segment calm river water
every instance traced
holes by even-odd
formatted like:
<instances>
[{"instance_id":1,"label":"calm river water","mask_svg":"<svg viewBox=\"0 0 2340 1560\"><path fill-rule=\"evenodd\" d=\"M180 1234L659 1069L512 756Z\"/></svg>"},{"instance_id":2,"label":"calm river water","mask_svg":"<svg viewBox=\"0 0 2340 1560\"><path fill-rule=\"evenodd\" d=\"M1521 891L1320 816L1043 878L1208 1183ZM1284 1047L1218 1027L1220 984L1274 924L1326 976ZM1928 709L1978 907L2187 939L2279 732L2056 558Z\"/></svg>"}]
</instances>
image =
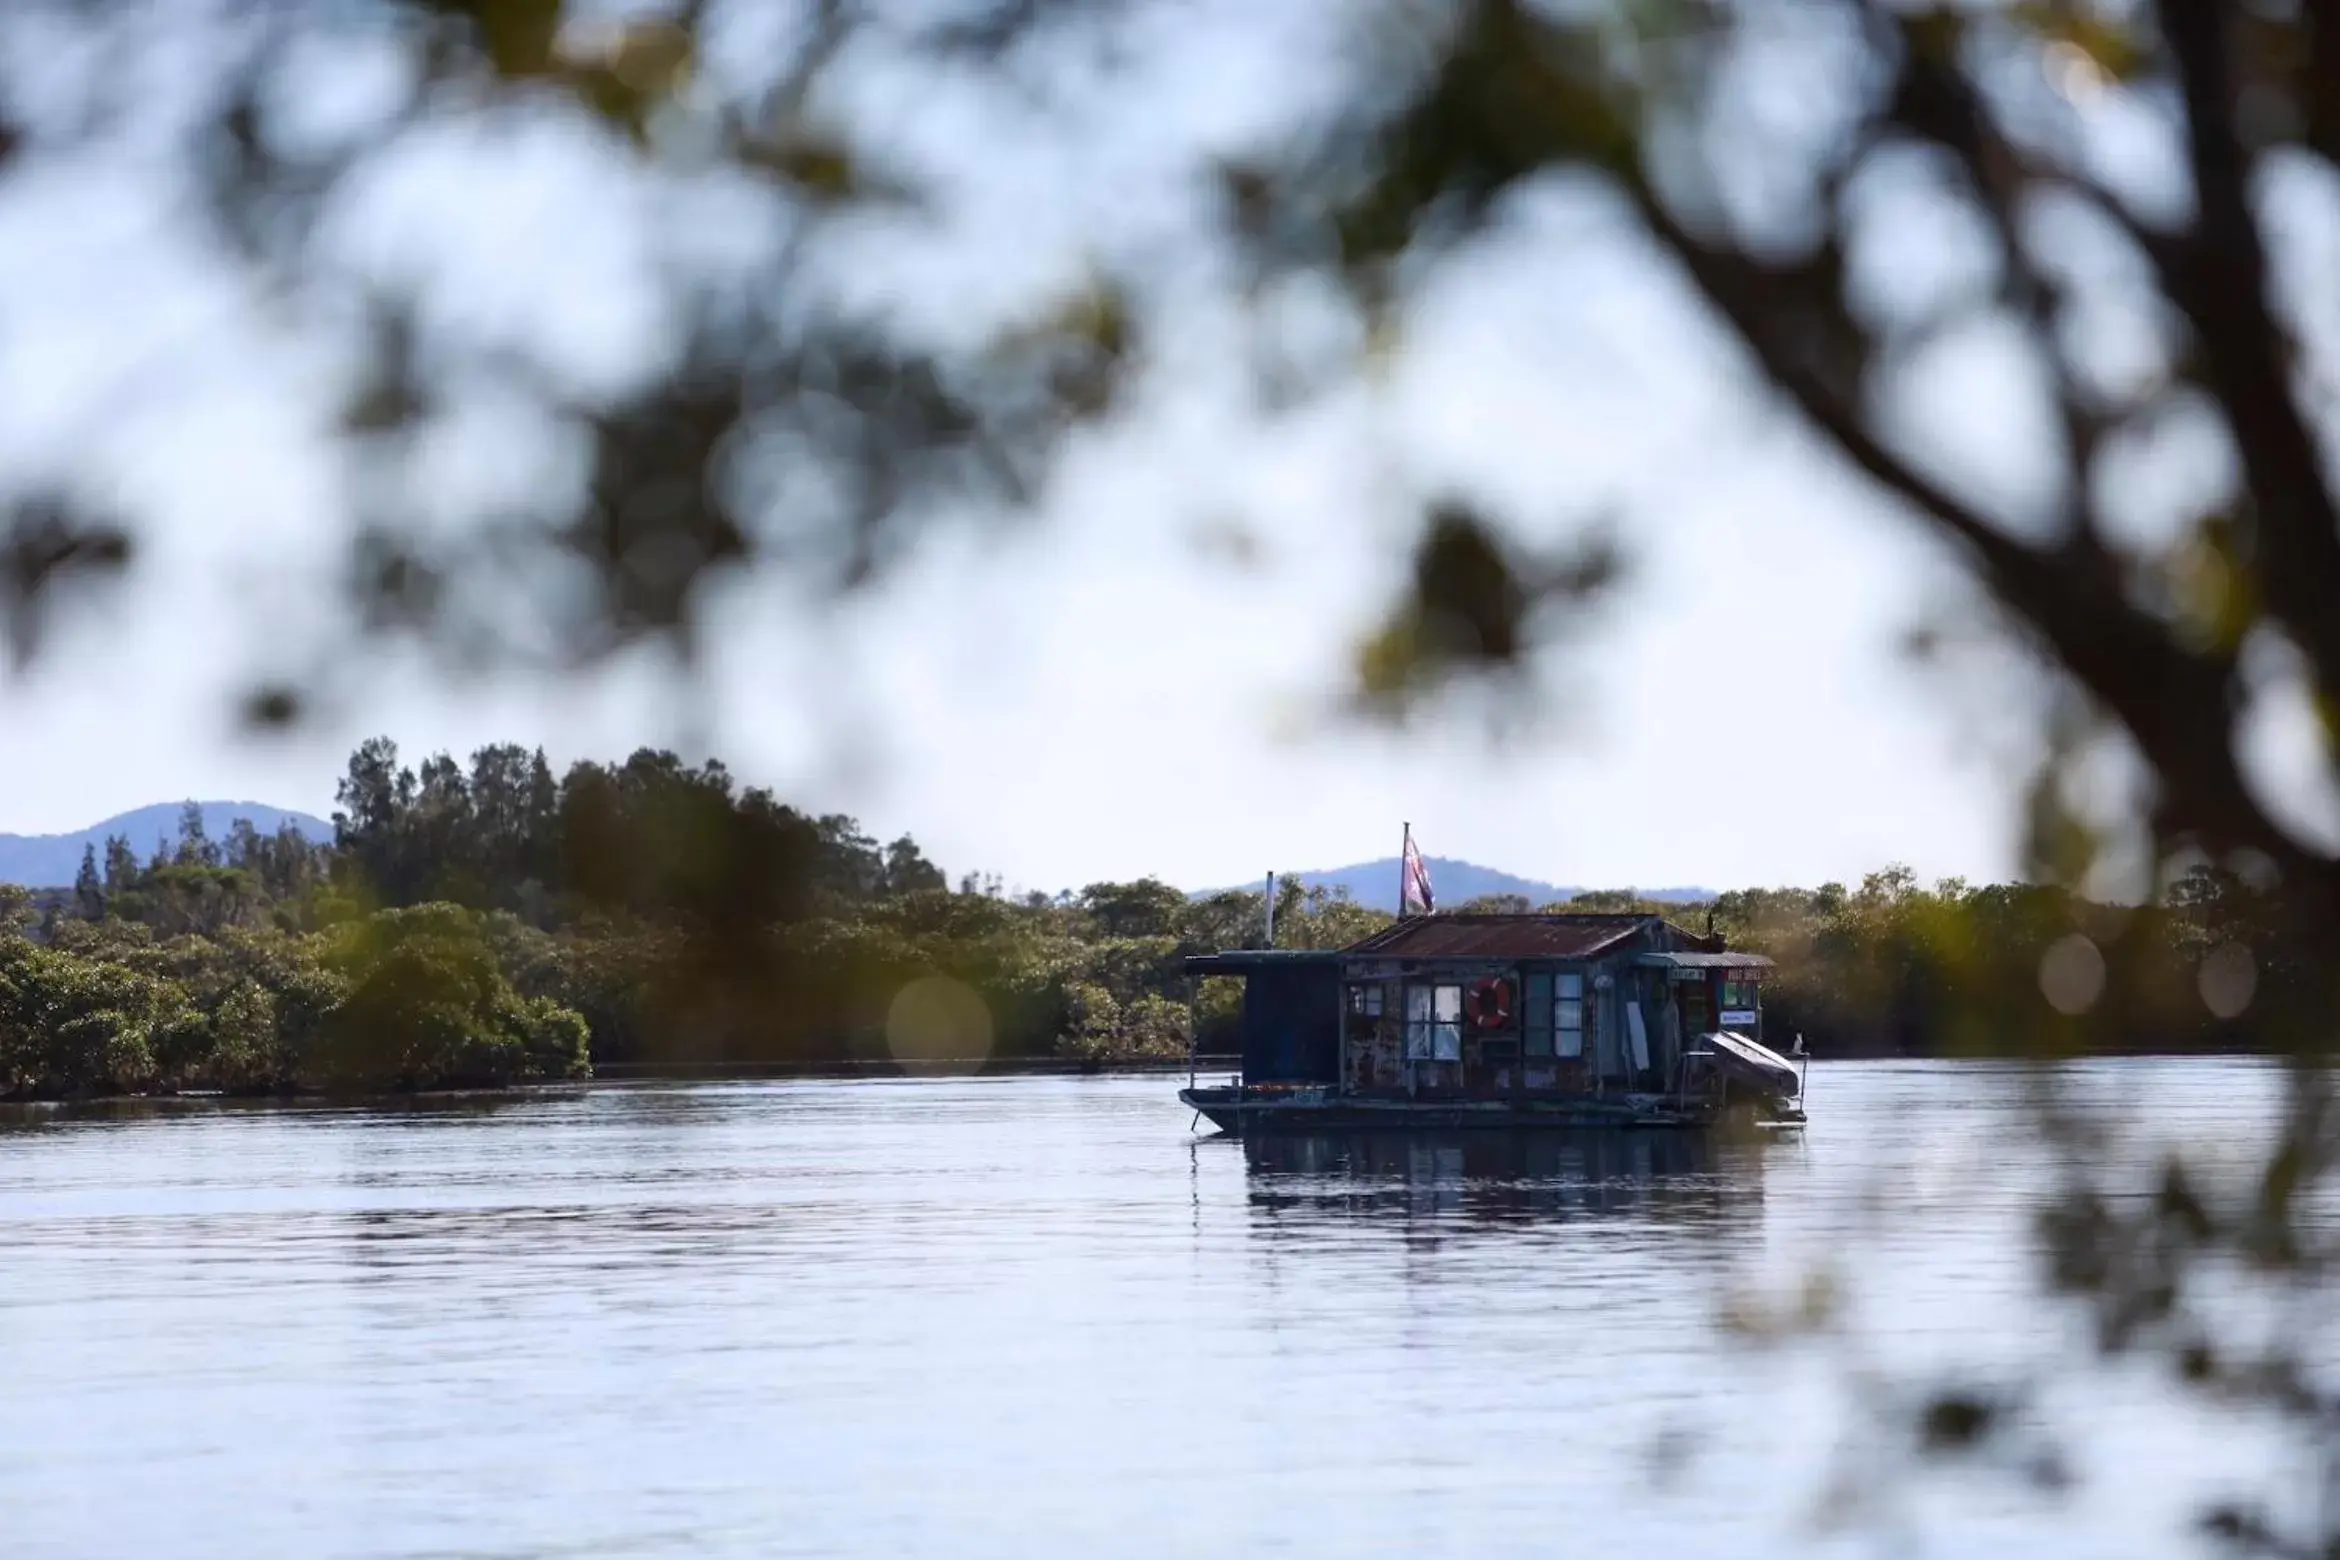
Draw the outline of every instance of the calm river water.
<instances>
[{"instance_id":1,"label":"calm river water","mask_svg":"<svg viewBox=\"0 0 2340 1560\"><path fill-rule=\"evenodd\" d=\"M224 1556L1439 1554L1928 1552L2056 1555L2185 1552L2193 1502L2266 1465L2267 1442L2175 1404L2151 1372L2067 1370L2035 1393L2029 1423L2060 1440L2075 1487L2052 1499L2001 1468L1904 1476L1885 1410L1910 1381L1999 1380L2072 1361L2084 1332L2034 1294L2028 1220L2057 1169L2025 1144L2022 1075L1982 1066L1847 1063L1815 1067L1806 1137L1716 1150L1662 1137L1197 1141L1165 1078L643 1085L386 1109L160 1107L16 1116L0 1133L0 1541L8 1556ZM2156 1062L2090 1067L2080 1082L2133 1123L2208 1136L2258 1123L2274 1079L2251 1064ZM1783 1294L1819 1264L1838 1271L1848 1318L1831 1340L1753 1350L1717 1325L1732 1296ZM1816 1528L1832 1488L1862 1498L1849 1527Z\"/></svg>"}]
</instances>

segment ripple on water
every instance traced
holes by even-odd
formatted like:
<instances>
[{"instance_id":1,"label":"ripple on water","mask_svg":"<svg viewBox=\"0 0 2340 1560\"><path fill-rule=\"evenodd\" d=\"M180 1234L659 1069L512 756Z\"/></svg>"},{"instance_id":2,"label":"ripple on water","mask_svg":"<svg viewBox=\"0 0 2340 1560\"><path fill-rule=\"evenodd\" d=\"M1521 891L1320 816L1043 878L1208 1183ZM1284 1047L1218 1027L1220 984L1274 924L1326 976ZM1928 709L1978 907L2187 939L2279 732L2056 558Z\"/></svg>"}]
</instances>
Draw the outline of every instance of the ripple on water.
<instances>
[{"instance_id":1,"label":"ripple on water","mask_svg":"<svg viewBox=\"0 0 2340 1560\"><path fill-rule=\"evenodd\" d=\"M2061 1323L2029 1303L2027 1223L2055 1168L2021 1146L2026 1075L1981 1067L1843 1064L1816 1068L1808 1138L1723 1147L1661 1135L1196 1140L1162 1079L1045 1079L627 1086L379 1109L206 1106L17 1114L0 1134L0 1369L0 1493L13 1555L987 1554L1545 1552L1665 1543L1704 1553L1809 1553L1811 1505L1847 1436L1841 1358L1728 1347L1714 1326L1724 1296L1827 1258L1849 1272L1867 1351L1888 1361L2004 1362L2062 1346ZM1932 1515L2002 1553L2125 1553L2173 1538L2187 1488L2251 1452L2147 1401L2097 1482L2066 1507L1972 1489ZM2140 1120L2246 1129L2270 1095L2263 1069L2191 1062L2083 1069L2077 1084Z\"/></svg>"}]
</instances>

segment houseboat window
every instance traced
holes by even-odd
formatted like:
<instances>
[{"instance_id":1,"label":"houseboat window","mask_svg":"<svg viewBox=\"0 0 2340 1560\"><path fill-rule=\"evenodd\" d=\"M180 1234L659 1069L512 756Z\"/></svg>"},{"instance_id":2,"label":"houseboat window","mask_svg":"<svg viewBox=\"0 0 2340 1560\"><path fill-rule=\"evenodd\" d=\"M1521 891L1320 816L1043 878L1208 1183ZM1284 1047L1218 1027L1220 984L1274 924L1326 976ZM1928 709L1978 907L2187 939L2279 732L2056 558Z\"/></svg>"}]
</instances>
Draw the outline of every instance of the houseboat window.
<instances>
[{"instance_id":1,"label":"houseboat window","mask_svg":"<svg viewBox=\"0 0 2340 1560\"><path fill-rule=\"evenodd\" d=\"M1377 1018L1384 1013L1384 988L1378 984L1360 984L1349 987L1349 1011L1355 1015Z\"/></svg>"},{"instance_id":2,"label":"houseboat window","mask_svg":"<svg viewBox=\"0 0 2340 1560\"><path fill-rule=\"evenodd\" d=\"M1751 1010L1757 1007L1757 983L1744 978L1726 977L1723 983L1722 1006L1728 1010Z\"/></svg>"},{"instance_id":3,"label":"houseboat window","mask_svg":"<svg viewBox=\"0 0 2340 1560\"><path fill-rule=\"evenodd\" d=\"M1407 1056L1414 1060L1460 1061L1461 1054L1461 1027L1464 989L1459 985L1412 985L1406 988Z\"/></svg>"},{"instance_id":4,"label":"houseboat window","mask_svg":"<svg viewBox=\"0 0 2340 1560\"><path fill-rule=\"evenodd\" d=\"M1554 1025L1556 1033L1556 1051L1559 1056L1570 1058L1582 1057L1584 1050L1584 1024L1583 975L1577 972L1565 972L1558 976L1557 998L1554 1005Z\"/></svg>"},{"instance_id":5,"label":"houseboat window","mask_svg":"<svg viewBox=\"0 0 2340 1560\"><path fill-rule=\"evenodd\" d=\"M1523 1042L1525 1055L1532 1057L1547 1057L1553 1054L1552 1003L1553 978L1549 972L1529 972L1524 980Z\"/></svg>"}]
</instances>

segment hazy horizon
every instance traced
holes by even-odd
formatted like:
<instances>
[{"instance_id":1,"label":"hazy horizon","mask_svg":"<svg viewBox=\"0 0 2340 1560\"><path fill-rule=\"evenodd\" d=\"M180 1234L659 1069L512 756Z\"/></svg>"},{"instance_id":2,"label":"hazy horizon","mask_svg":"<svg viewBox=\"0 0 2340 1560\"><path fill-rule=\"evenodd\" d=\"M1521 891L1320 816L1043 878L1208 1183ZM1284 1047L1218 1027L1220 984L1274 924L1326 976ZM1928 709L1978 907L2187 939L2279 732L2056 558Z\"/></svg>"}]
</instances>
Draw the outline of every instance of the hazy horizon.
<instances>
[{"instance_id":1,"label":"hazy horizon","mask_svg":"<svg viewBox=\"0 0 2340 1560\"><path fill-rule=\"evenodd\" d=\"M226 817L244 809L277 817L295 816L329 830L334 809L291 808L264 799L192 796L151 802L66 829L34 831L0 827L0 843L27 845L71 841L118 831L139 852L147 851L151 838L172 839L173 813L190 802L204 809L207 828L214 838L224 837ZM1668 896L1720 892L1712 885L1683 882L1566 883L1511 871L1504 863L1473 860L1435 852L1426 857L1435 870L1463 869L1472 875L1514 880L1517 884L1476 891L1468 884L1444 887L1442 901L1449 909L1480 892L1514 892L1523 889L1561 893L1633 890ZM1385 865L1394 869L1398 857L1362 855L1347 861L1275 867L1277 878L1327 879ZM1134 875L1157 878L1196 895L1260 887L1266 875L1265 869L1248 881L1190 883L1157 871ZM1020 893L1039 887L1048 892L1069 892L1102 879L1092 876L1049 887L1032 884L1002 885ZM945 864L954 879L968 872L983 874L992 870L979 863ZM40 888L64 887L70 883L70 866L53 879L25 885ZM148 821L143 827L119 831L112 826L141 816ZM0 882L21 880L10 877L0 854ZM268 833L275 822L256 820ZM1741 887L1810 885L1735 885ZM1390 898L1396 897L1393 877Z\"/></svg>"}]
</instances>

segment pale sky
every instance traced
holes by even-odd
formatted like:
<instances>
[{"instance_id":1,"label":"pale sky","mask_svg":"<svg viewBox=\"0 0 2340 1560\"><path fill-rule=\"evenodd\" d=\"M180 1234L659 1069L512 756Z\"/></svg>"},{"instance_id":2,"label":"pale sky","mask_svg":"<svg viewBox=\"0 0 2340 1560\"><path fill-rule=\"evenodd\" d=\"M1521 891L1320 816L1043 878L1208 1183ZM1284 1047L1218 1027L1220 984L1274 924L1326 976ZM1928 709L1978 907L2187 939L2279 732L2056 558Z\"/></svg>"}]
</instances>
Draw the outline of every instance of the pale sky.
<instances>
[{"instance_id":1,"label":"pale sky","mask_svg":"<svg viewBox=\"0 0 2340 1560\"><path fill-rule=\"evenodd\" d=\"M300 587L332 556L337 492L317 436L338 359L322 338L257 323L252 300L190 256L149 157L131 150L102 163L28 171L0 199L0 471L66 471L136 503L148 552L134 582L72 618L28 675L0 680L0 830L61 832L155 800L234 797L323 812L353 742L386 732L412 757L504 739L545 747L557 762L675 744L807 807L853 811L879 834L911 830L943 866L1046 889L1149 873L1197 887L1390 854L1407 819L1427 850L1545 879L1599 885L1820 883L1904 861L1924 876L2009 876L2032 678L2002 656L1953 675L1916 666L1898 648L1915 625L1959 616L1971 597L1958 568L1747 394L1739 372L1599 200L1549 189L1419 299L1385 367L1288 413L1264 413L1242 393L1247 342L1207 271L1172 281L1136 406L1072 452L1036 516L945 524L881 590L835 607L807 602L783 579L749 580L719 606L710 662L689 685L646 663L552 685L513 676L462 681L385 655L346 671L337 700L291 740L237 734L229 698L254 672L289 669L330 620ZM1162 247L1193 218L1192 153L1242 144L1273 118L1291 37L1206 28L1081 109L1082 134L1044 134L977 91L922 91L912 113L882 70L864 73L858 101L913 154L964 175L943 243L866 251L833 302L935 330L1009 311L1032 293ZM630 373L661 319L636 282L646 245L722 253L737 217L704 191L681 204L621 180L559 125L407 149L332 218L320 243L363 275L421 280L442 318L543 353L577 379ZM1537 721L1497 735L1467 706L1394 733L1337 714L1343 659L1392 586L1421 497L1463 492L1544 541L1599 515L1614 520L1633 565L1626 590L1543 667ZM1984 353L1940 366L1902 411L2021 514L2025 409ZM448 514L558 479L523 415L475 398L436 437ZM1300 355L1328 310L1300 296L1275 316Z\"/></svg>"}]
</instances>

